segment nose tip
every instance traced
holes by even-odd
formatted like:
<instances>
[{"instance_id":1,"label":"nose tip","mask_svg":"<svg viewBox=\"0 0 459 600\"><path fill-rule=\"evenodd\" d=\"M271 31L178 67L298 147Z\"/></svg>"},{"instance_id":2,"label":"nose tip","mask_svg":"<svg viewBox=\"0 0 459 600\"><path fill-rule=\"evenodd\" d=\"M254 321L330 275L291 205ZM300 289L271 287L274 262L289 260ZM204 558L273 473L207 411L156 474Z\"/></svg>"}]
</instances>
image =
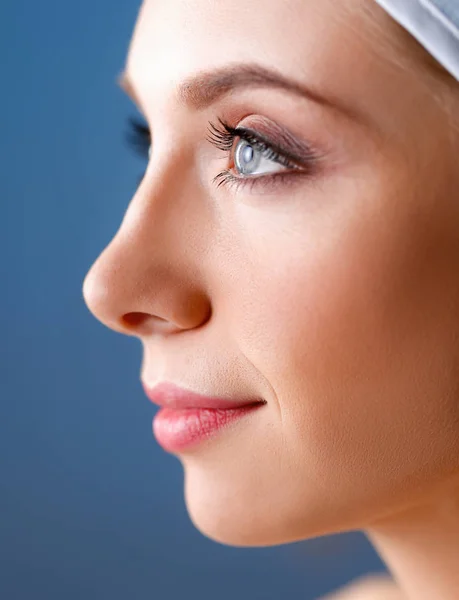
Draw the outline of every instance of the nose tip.
<instances>
[{"instance_id":1,"label":"nose tip","mask_svg":"<svg viewBox=\"0 0 459 600\"><path fill-rule=\"evenodd\" d=\"M85 303L89 310L96 319L109 328L123 334L134 335L142 330L149 315L139 312L133 312L125 314L121 313L115 303L113 296L113 292L97 271L97 266L93 265L85 277L83 282L82 291Z\"/></svg>"},{"instance_id":2,"label":"nose tip","mask_svg":"<svg viewBox=\"0 0 459 600\"><path fill-rule=\"evenodd\" d=\"M199 327L209 320L212 312L211 305L207 296L202 290L193 286L183 286L184 281L166 284L160 292L155 286L150 288L147 284L140 286L126 276L120 276L119 269L107 267L100 256L85 276L82 287L83 298L89 310L95 318L109 328L123 334L140 337L155 334L167 335L184 330Z\"/></svg>"},{"instance_id":3,"label":"nose tip","mask_svg":"<svg viewBox=\"0 0 459 600\"><path fill-rule=\"evenodd\" d=\"M108 327L122 333L126 333L121 323L113 316L116 312L111 305L111 296L107 285L96 273L96 262L89 270L84 279L82 289L83 298L87 307L94 317Z\"/></svg>"}]
</instances>

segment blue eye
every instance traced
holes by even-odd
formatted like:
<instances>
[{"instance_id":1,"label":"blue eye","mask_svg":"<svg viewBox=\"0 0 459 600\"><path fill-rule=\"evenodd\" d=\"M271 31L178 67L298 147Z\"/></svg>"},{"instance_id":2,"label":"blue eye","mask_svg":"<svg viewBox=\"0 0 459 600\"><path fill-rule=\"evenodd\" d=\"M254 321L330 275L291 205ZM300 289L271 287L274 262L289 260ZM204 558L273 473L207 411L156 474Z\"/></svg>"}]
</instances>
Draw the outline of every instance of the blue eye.
<instances>
[{"instance_id":1,"label":"blue eye","mask_svg":"<svg viewBox=\"0 0 459 600\"><path fill-rule=\"evenodd\" d=\"M287 168L280 164L278 159L273 154L272 150L268 148L263 148L252 142L245 139L240 139L237 143L234 152L234 161L235 169L239 175L248 176L263 175L269 173L281 171Z\"/></svg>"},{"instance_id":2,"label":"blue eye","mask_svg":"<svg viewBox=\"0 0 459 600\"><path fill-rule=\"evenodd\" d=\"M319 173L319 166L323 159L323 155L308 144L302 144L293 139L291 146L285 145L275 140L270 140L266 133L260 133L253 129L241 127L234 128L218 118L219 125L209 122L209 126L207 139L213 145L226 153L229 160L230 166L215 176L212 182L218 187L228 184L234 184L238 186L249 185L251 189L257 186L265 186L274 185L274 179L278 183L292 181L296 178L301 177L310 179ZM274 125L273 138L277 134ZM296 154L299 147L301 152ZM289 138L288 134L282 138Z\"/></svg>"}]
</instances>

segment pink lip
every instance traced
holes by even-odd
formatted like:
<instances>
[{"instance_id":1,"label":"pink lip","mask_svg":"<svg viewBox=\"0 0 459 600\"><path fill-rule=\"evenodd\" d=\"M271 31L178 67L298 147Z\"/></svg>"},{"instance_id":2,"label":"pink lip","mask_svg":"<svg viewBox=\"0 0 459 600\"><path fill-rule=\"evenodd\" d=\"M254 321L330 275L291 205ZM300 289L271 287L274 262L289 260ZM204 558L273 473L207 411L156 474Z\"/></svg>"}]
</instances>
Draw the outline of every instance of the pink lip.
<instances>
[{"instance_id":1,"label":"pink lip","mask_svg":"<svg viewBox=\"0 0 459 600\"><path fill-rule=\"evenodd\" d=\"M145 391L150 400L162 407L156 414L153 421L153 432L158 442L166 451L178 453L210 437L231 423L266 404L264 400L257 398L242 399L238 400L225 398L209 397L185 390L167 382L160 383L151 389L142 382Z\"/></svg>"}]
</instances>

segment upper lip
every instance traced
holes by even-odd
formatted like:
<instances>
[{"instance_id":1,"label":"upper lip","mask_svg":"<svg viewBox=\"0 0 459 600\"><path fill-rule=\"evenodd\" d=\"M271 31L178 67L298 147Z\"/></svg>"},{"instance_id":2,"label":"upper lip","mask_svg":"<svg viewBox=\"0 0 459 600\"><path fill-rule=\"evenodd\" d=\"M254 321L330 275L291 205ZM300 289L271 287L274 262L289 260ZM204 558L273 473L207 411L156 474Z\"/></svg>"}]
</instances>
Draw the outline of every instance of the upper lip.
<instances>
[{"instance_id":1,"label":"upper lip","mask_svg":"<svg viewBox=\"0 0 459 600\"><path fill-rule=\"evenodd\" d=\"M212 397L199 394L188 389L181 388L170 382L162 382L150 388L143 380L142 382L143 388L148 398L154 403L160 406L180 409L185 408L203 408L220 409L241 408L245 406L266 402L260 398L252 398L238 399L219 397Z\"/></svg>"}]
</instances>

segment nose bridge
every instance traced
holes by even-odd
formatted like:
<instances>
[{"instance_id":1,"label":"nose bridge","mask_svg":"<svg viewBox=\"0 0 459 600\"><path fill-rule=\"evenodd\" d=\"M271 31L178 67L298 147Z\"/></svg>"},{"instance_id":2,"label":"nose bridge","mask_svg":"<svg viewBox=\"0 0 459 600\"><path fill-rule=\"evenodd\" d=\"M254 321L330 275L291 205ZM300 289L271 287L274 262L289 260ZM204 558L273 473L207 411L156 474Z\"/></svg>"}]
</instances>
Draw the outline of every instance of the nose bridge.
<instances>
[{"instance_id":1,"label":"nose bridge","mask_svg":"<svg viewBox=\"0 0 459 600\"><path fill-rule=\"evenodd\" d=\"M169 167L168 172L147 174L139 189L128 207L118 231L93 264L85 278L83 286L83 295L89 310L104 324L118 332L135 335L183 329L197 326L208 317L210 309L203 283L202 258L208 243L205 236L209 230L209 215L197 185L180 168L180 177Z\"/></svg>"}]
</instances>

